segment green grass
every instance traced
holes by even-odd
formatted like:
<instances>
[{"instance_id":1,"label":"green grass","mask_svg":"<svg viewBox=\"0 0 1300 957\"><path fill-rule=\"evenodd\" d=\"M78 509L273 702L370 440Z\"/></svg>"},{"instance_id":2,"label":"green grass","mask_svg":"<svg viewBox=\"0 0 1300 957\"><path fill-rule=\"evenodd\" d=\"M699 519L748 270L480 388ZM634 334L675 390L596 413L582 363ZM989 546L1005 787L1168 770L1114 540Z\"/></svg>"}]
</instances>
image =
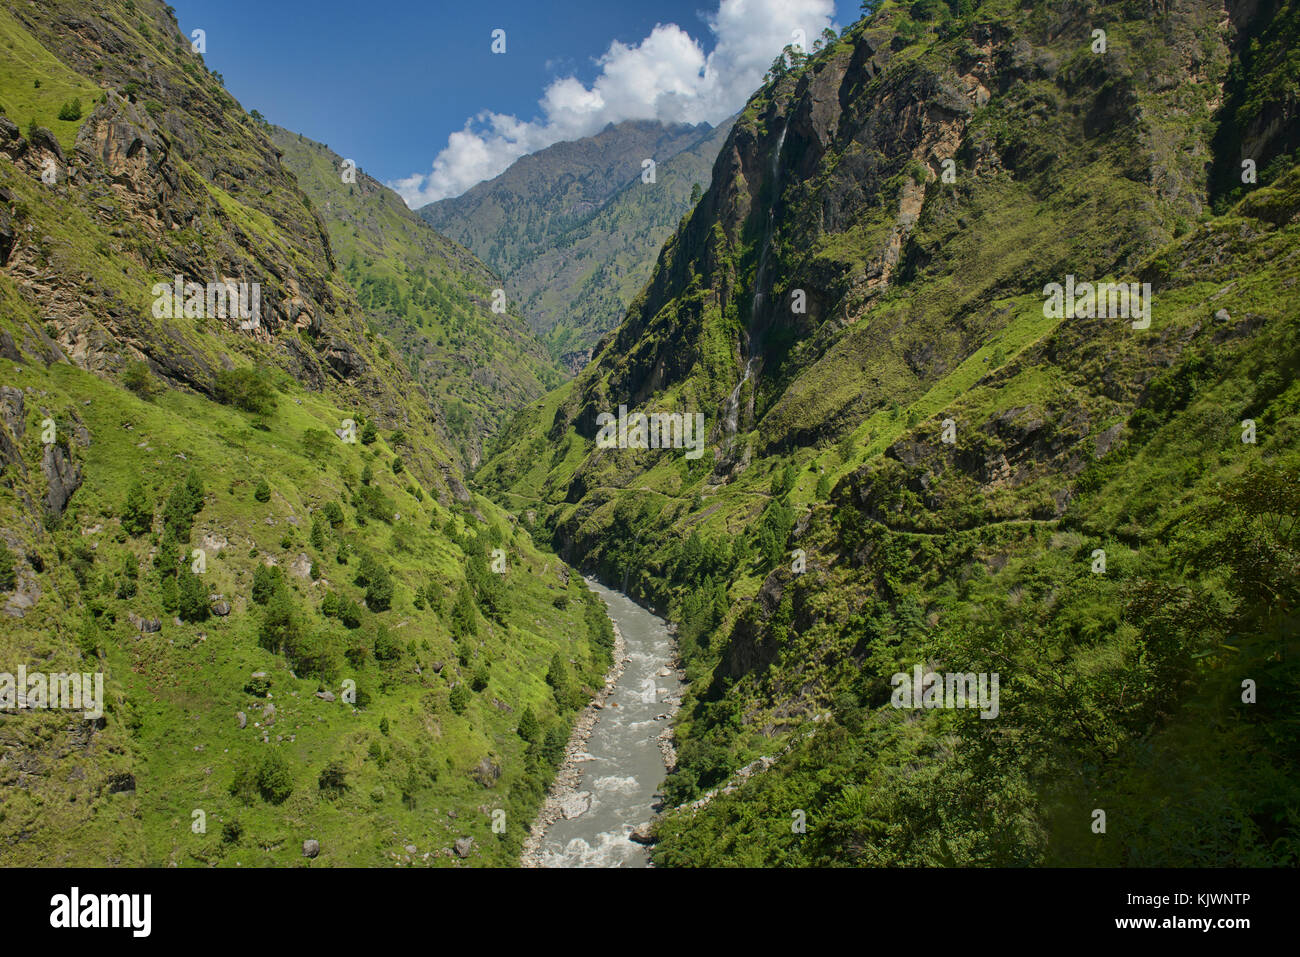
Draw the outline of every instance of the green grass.
<instances>
[{"instance_id":1,"label":"green grass","mask_svg":"<svg viewBox=\"0 0 1300 957\"><path fill-rule=\"evenodd\" d=\"M25 132L30 120L52 130L66 154L71 151L81 122L93 109L102 93L98 86L69 69L51 54L17 22L7 10L0 10L0 99L3 112ZM83 117L77 120L60 120L57 115L63 105L79 98Z\"/></svg>"}]
</instances>

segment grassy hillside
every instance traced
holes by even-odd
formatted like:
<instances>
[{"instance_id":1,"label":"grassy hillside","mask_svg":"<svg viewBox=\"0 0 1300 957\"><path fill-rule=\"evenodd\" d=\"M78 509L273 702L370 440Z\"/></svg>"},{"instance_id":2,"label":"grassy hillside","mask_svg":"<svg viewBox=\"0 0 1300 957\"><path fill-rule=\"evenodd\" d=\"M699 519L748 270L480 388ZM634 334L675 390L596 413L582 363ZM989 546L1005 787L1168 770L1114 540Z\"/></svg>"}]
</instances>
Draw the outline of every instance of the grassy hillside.
<instances>
[{"instance_id":1,"label":"grassy hillside","mask_svg":"<svg viewBox=\"0 0 1300 957\"><path fill-rule=\"evenodd\" d=\"M656 253L709 184L711 167L733 124L728 120L712 130L710 135L658 165L653 185L635 179L606 201L592 217L566 231L510 274L511 284L523 301L522 307L531 322L544 336L552 354L563 358L571 371L576 373L590 357L600 338L618 325L627 308L650 276Z\"/></svg>"},{"instance_id":2,"label":"grassy hillside","mask_svg":"<svg viewBox=\"0 0 1300 957\"><path fill-rule=\"evenodd\" d=\"M588 684L604 673L613 639L599 603L561 562L538 551L512 516L466 490L431 401L386 338L372 327L316 213L259 122L245 114L181 36L169 9L150 0L98 4L57 3L0 14L0 48L22 51L23 73L0 73L0 479L0 671L102 672L108 700L102 720L67 711L15 710L0 713L0 864L15 865L503 864L514 861ZM262 308L256 324L207 314L158 315L153 286L179 275L189 282L259 282ZM458 292L476 289L483 271L471 262L462 278L453 257L435 279ZM81 90L82 119L61 126L53 113ZM306 840L319 841L318 857L304 856Z\"/></svg>"},{"instance_id":3,"label":"grassy hillside","mask_svg":"<svg viewBox=\"0 0 1300 957\"><path fill-rule=\"evenodd\" d=\"M714 128L643 121L615 123L592 137L561 143L521 158L505 172L457 197L433 203L420 210L420 217L471 249L503 276L511 299L520 301L523 316L572 374L584 365L599 338L618 324L629 302L648 277L656 252L694 201L695 187L708 188L710 168L732 122ZM655 161L654 183L643 182L645 159Z\"/></svg>"},{"instance_id":4,"label":"grassy hillside","mask_svg":"<svg viewBox=\"0 0 1300 957\"><path fill-rule=\"evenodd\" d=\"M1268 18L1289 23L1290 4L1235 26L1210 4L1188 3L1158 14L1110 3L1088 13L986 0L973 9L888 3L815 56L793 61L750 100L723 149L710 189L662 250L651 279L587 371L516 421L475 480L513 509L531 507L561 553L672 614L691 685L678 725L679 755L655 854L659 864L1293 864L1296 860L1296 519L1297 318L1286 297L1300 277L1300 182L1281 123L1296 99L1285 92L1262 107L1250 145L1219 136L1230 115L1223 85L1255 89L1250 64L1278 64ZM710 447L697 463L676 452L596 449L596 416L619 408L705 412ZM891 706L891 677L918 664L939 671L1001 674L1001 712L993 721L966 710L907 711ZM1067 277L1151 283L1152 323L1046 316L1042 288ZM1246 148L1265 174L1226 201L1208 173ZM1106 23L1107 53L1092 52L1092 28ZM761 757L770 769L736 777Z\"/></svg>"},{"instance_id":5,"label":"grassy hillside","mask_svg":"<svg viewBox=\"0 0 1300 957\"><path fill-rule=\"evenodd\" d=\"M355 183L344 183L344 159L299 134L276 128L271 139L283 153L283 161L320 212L328 230L332 248L371 325L391 342L411 374L439 404L448 444L462 451L466 469L479 465L483 440L494 433L507 415L562 381L562 373L518 315L518 304L507 299L504 312L492 312L493 292L504 284L465 249L444 238L408 209L398 196L362 172L354 170Z\"/></svg>"}]
</instances>

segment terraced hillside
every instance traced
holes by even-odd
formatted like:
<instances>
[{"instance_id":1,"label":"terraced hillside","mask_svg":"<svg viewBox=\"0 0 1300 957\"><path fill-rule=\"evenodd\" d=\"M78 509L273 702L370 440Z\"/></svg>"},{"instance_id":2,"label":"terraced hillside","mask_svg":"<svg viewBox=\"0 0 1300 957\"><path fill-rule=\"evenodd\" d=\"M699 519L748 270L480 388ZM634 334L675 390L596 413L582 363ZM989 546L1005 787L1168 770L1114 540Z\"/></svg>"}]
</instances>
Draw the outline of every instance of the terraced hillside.
<instances>
[{"instance_id":1,"label":"terraced hillside","mask_svg":"<svg viewBox=\"0 0 1300 957\"><path fill-rule=\"evenodd\" d=\"M992 864L1295 865L1300 849L1297 817L1297 476L1300 175L1293 149L1295 4L983 3L885 3L813 58L793 57L747 104L715 163L711 187L661 251L651 279L584 373L518 416L475 480L515 512L530 508L560 554L673 615L692 688L678 724L678 756L654 856L661 865ZM697 461L676 450L597 447L601 413L703 412L709 445ZM1001 677L996 719L972 710L899 708L896 677L916 668ZM1050 283L1149 283L1149 322L1086 304L1066 316L1047 307Z\"/></svg>"},{"instance_id":2,"label":"terraced hillside","mask_svg":"<svg viewBox=\"0 0 1300 957\"><path fill-rule=\"evenodd\" d=\"M384 332L365 280L339 258L326 227L262 124L243 111L180 33L169 8L153 0L114 0L93 6L67 2L0 8L0 673L102 673L106 699L101 717L41 708L38 696L0 714L0 865L480 864L512 862L565 743L585 685L604 673L613 639L600 605L562 562L537 550L513 517L465 488L452 428ZM418 315L445 332L490 321L472 302L454 301L487 281L483 268L443 243ZM517 324L505 318L492 334L531 356ZM218 305L242 286L249 315ZM185 303L163 302L179 276Z\"/></svg>"}]
</instances>

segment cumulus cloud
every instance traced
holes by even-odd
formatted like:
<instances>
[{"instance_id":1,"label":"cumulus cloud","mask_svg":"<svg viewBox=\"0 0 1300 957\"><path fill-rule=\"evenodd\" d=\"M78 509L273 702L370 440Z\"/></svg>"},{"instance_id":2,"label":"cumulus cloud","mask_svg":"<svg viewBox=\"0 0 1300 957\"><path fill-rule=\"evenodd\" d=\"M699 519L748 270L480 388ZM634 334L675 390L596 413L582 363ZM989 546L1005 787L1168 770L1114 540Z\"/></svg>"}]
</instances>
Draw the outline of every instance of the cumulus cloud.
<instances>
[{"instance_id":1,"label":"cumulus cloud","mask_svg":"<svg viewBox=\"0 0 1300 957\"><path fill-rule=\"evenodd\" d=\"M590 88L571 75L551 82L539 100L540 116L528 121L486 110L467 121L464 128L451 134L428 173L417 173L388 184L413 208L460 194L477 183L498 175L519 157L559 142L592 135L613 121L655 119L665 122L716 123L735 113L758 86L775 57L801 30L809 45L832 23L834 0L724 0L706 22L716 42L707 56L700 44L676 24L658 24L639 44L629 45L614 41L596 61L600 71Z\"/></svg>"}]
</instances>

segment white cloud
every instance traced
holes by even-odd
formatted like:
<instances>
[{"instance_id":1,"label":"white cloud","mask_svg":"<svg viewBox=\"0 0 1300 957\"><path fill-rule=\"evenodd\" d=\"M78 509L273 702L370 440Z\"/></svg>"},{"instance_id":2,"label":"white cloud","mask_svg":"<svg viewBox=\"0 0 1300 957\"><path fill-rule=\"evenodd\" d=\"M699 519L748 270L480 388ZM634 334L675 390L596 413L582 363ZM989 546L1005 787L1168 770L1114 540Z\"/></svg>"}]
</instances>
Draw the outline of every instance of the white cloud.
<instances>
[{"instance_id":1,"label":"white cloud","mask_svg":"<svg viewBox=\"0 0 1300 957\"><path fill-rule=\"evenodd\" d=\"M707 57L700 45L676 24L659 24L636 46L613 42L597 62L601 72L589 88L572 76L554 80L539 99L540 116L527 122L510 115L485 111L467 121L463 130L452 133L427 174L417 173L389 184L412 208L462 193L477 183L498 175L519 157L556 143L592 135L608 124L637 119L656 119L666 122L717 123L736 112L760 84L774 58L800 29L810 45L832 21L834 0L722 0L717 11L706 21L717 42Z\"/></svg>"}]
</instances>

